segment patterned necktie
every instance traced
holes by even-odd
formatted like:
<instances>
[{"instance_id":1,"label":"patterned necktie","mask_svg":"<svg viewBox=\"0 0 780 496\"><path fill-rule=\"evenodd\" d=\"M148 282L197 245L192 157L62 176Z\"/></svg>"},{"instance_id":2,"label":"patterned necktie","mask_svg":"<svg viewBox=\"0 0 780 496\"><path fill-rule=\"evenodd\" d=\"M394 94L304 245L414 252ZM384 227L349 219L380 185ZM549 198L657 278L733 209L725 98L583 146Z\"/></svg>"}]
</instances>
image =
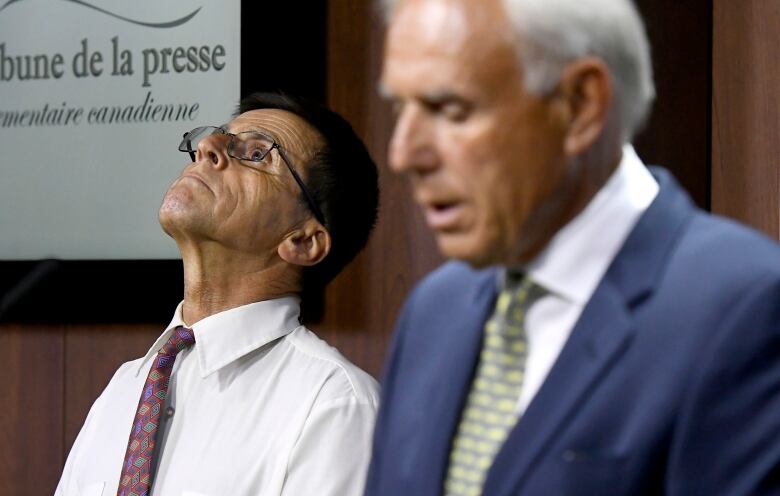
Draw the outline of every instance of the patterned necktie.
<instances>
[{"instance_id":1,"label":"patterned necktie","mask_svg":"<svg viewBox=\"0 0 780 496\"><path fill-rule=\"evenodd\" d=\"M179 325L157 355L142 391L129 439L118 489L117 496L148 496L152 485L152 465L159 422L168 390L171 373L176 356L179 352L195 342L193 331Z\"/></svg>"},{"instance_id":2,"label":"patterned necktie","mask_svg":"<svg viewBox=\"0 0 780 496\"><path fill-rule=\"evenodd\" d=\"M534 302L544 295L544 290L519 274L507 273L506 285L497 300L493 315L485 324L482 348L477 369L451 450L448 471L445 481L445 493L449 496L479 496L488 470L494 458L517 419L516 407L521 391L527 355L527 339L524 320L526 312Z\"/></svg>"}]
</instances>

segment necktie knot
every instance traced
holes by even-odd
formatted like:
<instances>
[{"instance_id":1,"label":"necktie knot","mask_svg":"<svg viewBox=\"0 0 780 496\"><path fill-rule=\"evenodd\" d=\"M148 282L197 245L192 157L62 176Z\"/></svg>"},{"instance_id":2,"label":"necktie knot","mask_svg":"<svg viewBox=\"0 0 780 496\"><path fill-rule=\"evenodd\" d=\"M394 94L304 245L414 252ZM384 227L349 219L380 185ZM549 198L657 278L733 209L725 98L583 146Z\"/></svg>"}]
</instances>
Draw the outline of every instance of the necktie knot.
<instances>
[{"instance_id":1,"label":"necktie knot","mask_svg":"<svg viewBox=\"0 0 780 496\"><path fill-rule=\"evenodd\" d=\"M508 271L506 277L504 285L496 303L496 312L494 316L495 319L513 322L517 324L522 322L528 309L540 298L546 294L546 291L529 277L521 273Z\"/></svg>"},{"instance_id":2,"label":"necktie knot","mask_svg":"<svg viewBox=\"0 0 780 496\"><path fill-rule=\"evenodd\" d=\"M179 352L195 343L195 339L193 331L190 329L182 326L178 326L174 330L171 336L158 353L158 355L169 357L175 357Z\"/></svg>"}]
</instances>

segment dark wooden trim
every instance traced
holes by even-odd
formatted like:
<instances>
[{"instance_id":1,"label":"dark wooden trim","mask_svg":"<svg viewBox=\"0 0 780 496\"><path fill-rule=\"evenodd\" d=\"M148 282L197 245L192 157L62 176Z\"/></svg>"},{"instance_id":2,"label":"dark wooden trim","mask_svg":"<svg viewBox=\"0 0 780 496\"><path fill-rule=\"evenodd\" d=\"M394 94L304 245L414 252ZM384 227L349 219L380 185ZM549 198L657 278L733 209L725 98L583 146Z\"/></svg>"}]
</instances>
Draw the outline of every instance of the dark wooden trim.
<instances>
[{"instance_id":1,"label":"dark wooden trim","mask_svg":"<svg viewBox=\"0 0 780 496\"><path fill-rule=\"evenodd\" d=\"M637 137L635 145L640 157L649 165L660 165L671 171L699 206L706 209L710 208L710 182L711 68L711 23L712 0L693 0L682 2L671 0L638 0L637 5L643 16L651 46L657 97L649 120L645 128Z\"/></svg>"},{"instance_id":2,"label":"dark wooden trim","mask_svg":"<svg viewBox=\"0 0 780 496\"><path fill-rule=\"evenodd\" d=\"M0 262L0 322L65 324L107 322L142 323L162 323L168 321L183 292L183 278L181 262L177 260L81 261L41 260L43 261Z\"/></svg>"}]
</instances>

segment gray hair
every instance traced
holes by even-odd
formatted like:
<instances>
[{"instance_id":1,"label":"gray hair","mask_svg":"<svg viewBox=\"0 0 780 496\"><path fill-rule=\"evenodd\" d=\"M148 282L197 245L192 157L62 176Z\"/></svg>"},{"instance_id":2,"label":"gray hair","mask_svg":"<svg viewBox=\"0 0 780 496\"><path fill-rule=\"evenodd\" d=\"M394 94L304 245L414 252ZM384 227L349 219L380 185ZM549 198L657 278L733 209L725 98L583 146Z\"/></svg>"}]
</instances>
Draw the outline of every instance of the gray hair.
<instances>
[{"instance_id":1,"label":"gray hair","mask_svg":"<svg viewBox=\"0 0 780 496\"><path fill-rule=\"evenodd\" d=\"M629 142L645 122L655 97L650 50L643 22L631 0L502 0L517 40L517 51L524 73L524 83L529 92L539 95L547 94L555 88L567 63L586 56L595 56L607 65L613 78L616 104L620 117L622 138ZM388 20L400 0L382 0L382 6Z\"/></svg>"}]
</instances>

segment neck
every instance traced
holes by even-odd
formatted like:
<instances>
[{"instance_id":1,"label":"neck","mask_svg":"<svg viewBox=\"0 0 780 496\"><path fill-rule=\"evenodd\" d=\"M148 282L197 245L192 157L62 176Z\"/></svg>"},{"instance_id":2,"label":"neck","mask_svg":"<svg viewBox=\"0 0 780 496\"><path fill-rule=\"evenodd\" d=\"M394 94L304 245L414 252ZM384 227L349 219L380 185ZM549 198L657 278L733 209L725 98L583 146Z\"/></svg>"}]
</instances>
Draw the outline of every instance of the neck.
<instances>
[{"instance_id":1,"label":"neck","mask_svg":"<svg viewBox=\"0 0 780 496\"><path fill-rule=\"evenodd\" d=\"M525 228L527 232L533 233L519 244L508 265L520 265L529 263L541 253L557 232L587 207L589 203L619 166L622 158L622 146L607 150L598 149L573 160L568 167L569 175L563 182L561 190L544 204Z\"/></svg>"},{"instance_id":2,"label":"neck","mask_svg":"<svg viewBox=\"0 0 780 496\"><path fill-rule=\"evenodd\" d=\"M191 325L209 316L222 311L255 302L272 299L299 292L299 270L280 259L276 254L261 256L233 251L217 245L202 244L195 246L180 246L184 270L184 301L182 311L182 318L187 325Z\"/></svg>"}]
</instances>

